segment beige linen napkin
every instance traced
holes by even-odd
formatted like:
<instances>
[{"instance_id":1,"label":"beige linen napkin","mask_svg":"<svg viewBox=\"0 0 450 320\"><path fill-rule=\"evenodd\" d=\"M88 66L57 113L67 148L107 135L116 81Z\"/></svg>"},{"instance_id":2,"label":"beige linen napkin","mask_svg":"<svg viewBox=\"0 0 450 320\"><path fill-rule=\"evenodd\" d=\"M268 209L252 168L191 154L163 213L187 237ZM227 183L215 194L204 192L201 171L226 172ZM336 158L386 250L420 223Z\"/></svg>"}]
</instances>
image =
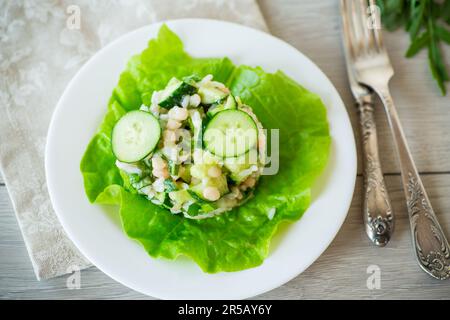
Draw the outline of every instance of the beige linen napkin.
<instances>
[{"instance_id":1,"label":"beige linen napkin","mask_svg":"<svg viewBox=\"0 0 450 320\"><path fill-rule=\"evenodd\" d=\"M266 30L266 25L255 0L114 0L56 1L29 0L25 1L0 1L0 95L0 165L37 278L46 279L90 266L89 262L80 253L66 236L52 208L49 198L45 179L44 162L44 150L49 122L55 106L66 85L85 61L101 48L120 36L134 29L157 21L187 17L221 19L235 22Z\"/></svg>"}]
</instances>

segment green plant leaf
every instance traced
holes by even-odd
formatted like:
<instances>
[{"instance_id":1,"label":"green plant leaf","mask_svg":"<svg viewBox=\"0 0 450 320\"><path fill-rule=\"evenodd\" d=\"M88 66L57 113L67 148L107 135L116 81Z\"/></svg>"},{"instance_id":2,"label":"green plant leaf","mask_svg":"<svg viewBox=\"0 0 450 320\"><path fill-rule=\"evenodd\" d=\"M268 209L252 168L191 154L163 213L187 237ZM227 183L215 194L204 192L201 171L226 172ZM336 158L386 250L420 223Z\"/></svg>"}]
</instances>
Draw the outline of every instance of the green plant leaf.
<instances>
[{"instance_id":1,"label":"green plant leaf","mask_svg":"<svg viewBox=\"0 0 450 320\"><path fill-rule=\"evenodd\" d=\"M429 36L428 32L423 32L420 36L415 38L413 42L411 42L411 43L405 55L405 56L409 58L413 56L419 52L422 49L426 47L429 41Z\"/></svg>"},{"instance_id":2,"label":"green plant leaf","mask_svg":"<svg viewBox=\"0 0 450 320\"><path fill-rule=\"evenodd\" d=\"M450 33L444 26L444 22L450 25L450 1L447 0L442 2L433 0L378 0L376 4L380 5L382 22L388 30L392 31L403 25L410 34L411 43L405 55L408 58L413 56L422 49L427 47L430 70L442 93L446 94L445 83L450 79L447 70L441 51L440 42L446 43L450 43ZM409 11L404 9L409 7ZM425 32L420 31L425 28Z\"/></svg>"},{"instance_id":3,"label":"green plant leaf","mask_svg":"<svg viewBox=\"0 0 450 320\"><path fill-rule=\"evenodd\" d=\"M438 26L437 25L435 29L437 37L441 40L447 43L448 44L450 44L450 31L442 27Z\"/></svg>"},{"instance_id":4,"label":"green plant leaf","mask_svg":"<svg viewBox=\"0 0 450 320\"><path fill-rule=\"evenodd\" d=\"M448 79L448 74L444 64L438 43L437 36L435 32L434 20L429 19L427 26L430 39L429 44L429 62L433 77L437 82L440 89L443 95L447 94L446 93L445 83Z\"/></svg>"},{"instance_id":5,"label":"green plant leaf","mask_svg":"<svg viewBox=\"0 0 450 320\"><path fill-rule=\"evenodd\" d=\"M410 39L415 39L422 25L424 13L426 8L427 0L422 0L419 5L418 8L414 8L413 11L412 15L411 22L409 29Z\"/></svg>"}]
</instances>

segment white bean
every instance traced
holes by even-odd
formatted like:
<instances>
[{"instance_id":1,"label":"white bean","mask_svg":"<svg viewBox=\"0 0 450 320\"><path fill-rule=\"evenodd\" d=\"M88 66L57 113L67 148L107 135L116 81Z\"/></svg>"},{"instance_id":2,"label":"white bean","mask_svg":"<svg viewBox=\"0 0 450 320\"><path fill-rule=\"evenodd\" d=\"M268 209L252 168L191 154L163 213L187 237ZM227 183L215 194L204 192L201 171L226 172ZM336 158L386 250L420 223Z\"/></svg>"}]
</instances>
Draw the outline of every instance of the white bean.
<instances>
[{"instance_id":1,"label":"white bean","mask_svg":"<svg viewBox=\"0 0 450 320\"><path fill-rule=\"evenodd\" d=\"M167 128L171 130L175 130L181 127L181 123L178 121L171 119L169 119L167 123Z\"/></svg>"},{"instance_id":2,"label":"white bean","mask_svg":"<svg viewBox=\"0 0 450 320\"><path fill-rule=\"evenodd\" d=\"M232 187L232 193L231 193L233 197L237 199L237 200L241 200L243 197L243 196L240 190L236 187Z\"/></svg>"},{"instance_id":3,"label":"white bean","mask_svg":"<svg viewBox=\"0 0 450 320\"><path fill-rule=\"evenodd\" d=\"M201 86L209 82L213 79L213 76L210 74L207 75L200 81L199 85Z\"/></svg>"},{"instance_id":4,"label":"white bean","mask_svg":"<svg viewBox=\"0 0 450 320\"><path fill-rule=\"evenodd\" d=\"M248 188L248 187L245 182L246 181L242 182L239 186L239 189L243 191L247 190Z\"/></svg>"},{"instance_id":5,"label":"white bean","mask_svg":"<svg viewBox=\"0 0 450 320\"><path fill-rule=\"evenodd\" d=\"M164 184L164 179L162 178L158 178L158 179L154 181L153 186L154 190L157 192L163 192L165 187Z\"/></svg>"},{"instance_id":6,"label":"white bean","mask_svg":"<svg viewBox=\"0 0 450 320\"><path fill-rule=\"evenodd\" d=\"M184 108L187 108L189 104L190 100L190 96L189 95L185 95L184 97L183 95L183 98L181 102L181 106Z\"/></svg>"},{"instance_id":7,"label":"white bean","mask_svg":"<svg viewBox=\"0 0 450 320\"><path fill-rule=\"evenodd\" d=\"M217 166L213 166L207 170L209 171L207 172L209 177L214 178L215 178L219 177L222 173L221 169Z\"/></svg>"},{"instance_id":8,"label":"white bean","mask_svg":"<svg viewBox=\"0 0 450 320\"><path fill-rule=\"evenodd\" d=\"M218 200L220 198L220 194L219 190L215 187L206 187L203 191L203 195L207 200L214 201Z\"/></svg>"},{"instance_id":9,"label":"white bean","mask_svg":"<svg viewBox=\"0 0 450 320\"><path fill-rule=\"evenodd\" d=\"M153 176L154 176L161 179L167 179L169 177L169 173L167 168L162 168L164 169L153 169L152 172Z\"/></svg>"},{"instance_id":10,"label":"white bean","mask_svg":"<svg viewBox=\"0 0 450 320\"><path fill-rule=\"evenodd\" d=\"M165 130L163 133L163 137L165 145L166 144L170 144L175 143L176 139L176 133L174 131L170 130Z\"/></svg>"},{"instance_id":11,"label":"white bean","mask_svg":"<svg viewBox=\"0 0 450 320\"><path fill-rule=\"evenodd\" d=\"M190 100L189 104L193 107L197 107L199 106L201 102L201 97L197 94L193 94L195 95L190 96Z\"/></svg>"},{"instance_id":12,"label":"white bean","mask_svg":"<svg viewBox=\"0 0 450 320\"><path fill-rule=\"evenodd\" d=\"M159 116L160 110L159 106L156 104L152 104L149 109L150 112L157 117Z\"/></svg>"},{"instance_id":13,"label":"white bean","mask_svg":"<svg viewBox=\"0 0 450 320\"><path fill-rule=\"evenodd\" d=\"M186 120L188 116L188 112L187 109L178 107L177 105L169 110L169 116L170 118L175 120L182 121Z\"/></svg>"},{"instance_id":14,"label":"white bean","mask_svg":"<svg viewBox=\"0 0 450 320\"><path fill-rule=\"evenodd\" d=\"M166 162L161 158L162 157L156 156L152 158L152 163L153 169L160 170L164 169L166 166Z\"/></svg>"},{"instance_id":15,"label":"white bean","mask_svg":"<svg viewBox=\"0 0 450 320\"><path fill-rule=\"evenodd\" d=\"M256 179L252 177L250 177L246 179L244 183L246 186L251 188L255 186L256 182Z\"/></svg>"}]
</instances>

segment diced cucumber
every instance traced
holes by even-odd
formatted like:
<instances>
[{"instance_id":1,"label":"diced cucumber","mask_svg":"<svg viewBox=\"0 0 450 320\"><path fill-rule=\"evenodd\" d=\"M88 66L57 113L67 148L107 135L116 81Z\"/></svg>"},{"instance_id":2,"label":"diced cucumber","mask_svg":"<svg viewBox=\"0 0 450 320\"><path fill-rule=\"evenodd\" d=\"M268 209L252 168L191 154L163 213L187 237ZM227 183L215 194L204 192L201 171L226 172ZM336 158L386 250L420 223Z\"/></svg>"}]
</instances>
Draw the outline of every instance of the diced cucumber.
<instances>
[{"instance_id":1,"label":"diced cucumber","mask_svg":"<svg viewBox=\"0 0 450 320\"><path fill-rule=\"evenodd\" d=\"M215 204L211 203L201 203L201 211L198 213L207 213L212 211L218 208L217 207Z\"/></svg>"},{"instance_id":2,"label":"diced cucumber","mask_svg":"<svg viewBox=\"0 0 450 320\"><path fill-rule=\"evenodd\" d=\"M184 95L188 95L192 94L196 92L196 87L191 83L187 83L191 81L181 81L175 78L172 78L166 87L161 94L159 98L159 105L164 108L169 109L177 105L180 105L182 99Z\"/></svg>"},{"instance_id":3,"label":"diced cucumber","mask_svg":"<svg viewBox=\"0 0 450 320\"><path fill-rule=\"evenodd\" d=\"M227 181L225 176L223 175L216 178L212 178L206 179L201 183L193 186L191 186L189 190L194 193L200 198L205 201L209 201L203 197L203 192L206 187L215 187L218 189L221 196L229 192Z\"/></svg>"},{"instance_id":4,"label":"diced cucumber","mask_svg":"<svg viewBox=\"0 0 450 320\"><path fill-rule=\"evenodd\" d=\"M208 201L203 199L203 196L201 196L198 194L198 190L194 191L193 189L189 189L187 190L188 192L192 197L193 198L198 202L201 203L199 202Z\"/></svg>"},{"instance_id":5,"label":"diced cucumber","mask_svg":"<svg viewBox=\"0 0 450 320\"><path fill-rule=\"evenodd\" d=\"M199 94L201 98L201 102L204 104L211 104L220 102L223 99L228 95L227 93L223 91L218 88L211 86L203 86L199 88L198 93Z\"/></svg>"},{"instance_id":6,"label":"diced cucumber","mask_svg":"<svg viewBox=\"0 0 450 320\"><path fill-rule=\"evenodd\" d=\"M123 182L123 186L132 193L136 193L137 191L133 186L133 184L138 182L140 178L138 175L134 174L129 174L123 171L124 170L119 170L120 175L122 178Z\"/></svg>"},{"instance_id":7,"label":"diced cucumber","mask_svg":"<svg viewBox=\"0 0 450 320\"><path fill-rule=\"evenodd\" d=\"M198 179L202 179L207 177L207 167L201 164L195 164L191 166L190 171L191 176Z\"/></svg>"},{"instance_id":8,"label":"diced cucumber","mask_svg":"<svg viewBox=\"0 0 450 320\"><path fill-rule=\"evenodd\" d=\"M237 157L229 158L224 159L224 167L230 171L230 178L238 184L245 180L249 176L254 172L252 169L253 166L257 165L258 159L258 153L256 149L251 149L246 153Z\"/></svg>"},{"instance_id":9,"label":"diced cucumber","mask_svg":"<svg viewBox=\"0 0 450 320\"><path fill-rule=\"evenodd\" d=\"M153 181L152 181L151 177L147 176L139 181L133 183L132 186L137 190L139 190L147 186L152 185Z\"/></svg>"},{"instance_id":10,"label":"diced cucumber","mask_svg":"<svg viewBox=\"0 0 450 320\"><path fill-rule=\"evenodd\" d=\"M178 176L180 165L176 163L176 162L172 160L168 160L168 166L169 172L171 176Z\"/></svg>"},{"instance_id":11,"label":"diced cucumber","mask_svg":"<svg viewBox=\"0 0 450 320\"><path fill-rule=\"evenodd\" d=\"M188 207L187 214L191 216L196 216L200 214L201 212L201 208L200 204L197 203L193 203Z\"/></svg>"},{"instance_id":12,"label":"diced cucumber","mask_svg":"<svg viewBox=\"0 0 450 320\"><path fill-rule=\"evenodd\" d=\"M239 184L241 183L249 177L253 172L253 171L249 168L239 172L233 172L230 174L230 178L237 184Z\"/></svg>"},{"instance_id":13,"label":"diced cucumber","mask_svg":"<svg viewBox=\"0 0 450 320\"><path fill-rule=\"evenodd\" d=\"M218 158L210 153L206 151L205 151L197 158L201 158L199 159L194 159L194 163L190 168L190 172L191 176L201 180L207 178L209 178L208 173L209 169L216 166L220 164Z\"/></svg>"},{"instance_id":14,"label":"diced cucumber","mask_svg":"<svg viewBox=\"0 0 450 320\"><path fill-rule=\"evenodd\" d=\"M191 166L190 164L186 164L186 165L181 166L178 174L181 179L187 183L190 183L191 179L191 175L190 170Z\"/></svg>"},{"instance_id":15,"label":"diced cucumber","mask_svg":"<svg viewBox=\"0 0 450 320\"><path fill-rule=\"evenodd\" d=\"M152 159L152 155L150 155L143 159L144 166L145 165L151 173L152 170L152 166L153 168L151 157Z\"/></svg>"},{"instance_id":16,"label":"diced cucumber","mask_svg":"<svg viewBox=\"0 0 450 320\"><path fill-rule=\"evenodd\" d=\"M192 197L196 202L196 206L191 211L194 211L194 215L198 215L198 214L202 213L206 213L214 210L217 209L217 205L199 196L197 192L192 190L187 190ZM189 215L193 215L189 213L189 210L192 205L191 205L188 210ZM199 210L196 212L193 210Z\"/></svg>"},{"instance_id":17,"label":"diced cucumber","mask_svg":"<svg viewBox=\"0 0 450 320\"><path fill-rule=\"evenodd\" d=\"M222 175L216 178L210 178L208 181L207 186L212 186L218 188L219 192L220 192L221 196L229 192L228 185L225 175Z\"/></svg>"},{"instance_id":18,"label":"diced cucumber","mask_svg":"<svg viewBox=\"0 0 450 320\"><path fill-rule=\"evenodd\" d=\"M175 191L169 192L169 196L172 201L177 204L181 205L189 201L195 201L195 200L190 194L188 191L189 190L179 190Z\"/></svg>"},{"instance_id":19,"label":"diced cucumber","mask_svg":"<svg viewBox=\"0 0 450 320\"><path fill-rule=\"evenodd\" d=\"M177 185L170 179L168 179L164 180L165 193L166 192L170 192L174 191L178 189Z\"/></svg>"},{"instance_id":20,"label":"diced cucumber","mask_svg":"<svg viewBox=\"0 0 450 320\"><path fill-rule=\"evenodd\" d=\"M225 110L232 109L236 109L237 107L236 101L234 97L230 94L227 98L224 104L220 104L214 105L209 108L207 112L207 115L211 118L219 112Z\"/></svg>"},{"instance_id":21,"label":"diced cucumber","mask_svg":"<svg viewBox=\"0 0 450 320\"><path fill-rule=\"evenodd\" d=\"M170 209L172 206L170 202L170 200L169 196L167 192L159 192L155 195L154 199L158 201L162 206L168 209Z\"/></svg>"},{"instance_id":22,"label":"diced cucumber","mask_svg":"<svg viewBox=\"0 0 450 320\"><path fill-rule=\"evenodd\" d=\"M111 141L113 153L119 161L128 163L140 161L148 156L158 144L161 134L161 128L158 120L150 113L138 110L134 110L127 113L118 120L113 129Z\"/></svg>"},{"instance_id":23,"label":"diced cucumber","mask_svg":"<svg viewBox=\"0 0 450 320\"><path fill-rule=\"evenodd\" d=\"M197 86L197 82L201 80L202 79L198 76L194 74L194 75L187 76L182 79L183 81L184 82L191 85L192 86L196 87Z\"/></svg>"},{"instance_id":24,"label":"diced cucumber","mask_svg":"<svg viewBox=\"0 0 450 320\"><path fill-rule=\"evenodd\" d=\"M251 116L244 111L231 109L222 111L216 114L207 125L207 126L203 135L203 144L209 151L217 156L224 157L235 157L245 153L256 145L258 136L257 127Z\"/></svg>"},{"instance_id":25,"label":"diced cucumber","mask_svg":"<svg viewBox=\"0 0 450 320\"><path fill-rule=\"evenodd\" d=\"M233 95L231 94L230 94L227 99L224 105L225 109L225 110L230 109L235 109L237 108L237 104L235 99Z\"/></svg>"}]
</instances>

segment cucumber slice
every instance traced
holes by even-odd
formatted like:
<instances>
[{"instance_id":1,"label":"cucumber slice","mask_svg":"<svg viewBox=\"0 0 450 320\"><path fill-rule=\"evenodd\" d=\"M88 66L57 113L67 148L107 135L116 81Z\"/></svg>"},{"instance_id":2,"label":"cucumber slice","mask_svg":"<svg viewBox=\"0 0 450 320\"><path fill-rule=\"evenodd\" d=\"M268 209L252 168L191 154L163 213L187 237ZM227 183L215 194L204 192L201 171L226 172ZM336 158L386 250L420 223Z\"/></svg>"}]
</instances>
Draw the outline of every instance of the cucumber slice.
<instances>
[{"instance_id":1,"label":"cucumber slice","mask_svg":"<svg viewBox=\"0 0 450 320\"><path fill-rule=\"evenodd\" d=\"M210 152L217 156L224 157L235 157L243 154L254 147L257 143L257 135L258 137L257 127L253 119L245 112L238 110L224 110L215 115L208 124L203 136L203 144Z\"/></svg>"},{"instance_id":2,"label":"cucumber slice","mask_svg":"<svg viewBox=\"0 0 450 320\"><path fill-rule=\"evenodd\" d=\"M119 161L128 163L140 161L148 156L158 144L161 134L161 128L158 120L150 113L138 110L131 111L122 116L113 128L111 141L113 153Z\"/></svg>"},{"instance_id":3,"label":"cucumber slice","mask_svg":"<svg viewBox=\"0 0 450 320\"><path fill-rule=\"evenodd\" d=\"M166 87L163 91L159 99L159 105L164 108L169 109L177 105L180 105L182 99L184 95L188 95L192 94L196 92L196 88L191 82L191 80L187 81L181 81L175 78L172 78Z\"/></svg>"},{"instance_id":4,"label":"cucumber slice","mask_svg":"<svg viewBox=\"0 0 450 320\"><path fill-rule=\"evenodd\" d=\"M211 104L220 102L221 100L225 98L228 94L221 90L215 87L211 86L203 86L199 88L198 93L199 94L201 98L201 102L204 104Z\"/></svg>"},{"instance_id":5,"label":"cucumber slice","mask_svg":"<svg viewBox=\"0 0 450 320\"><path fill-rule=\"evenodd\" d=\"M207 115L211 118L219 112L222 111L232 109L237 109L237 106L235 98L230 94L227 98L224 104L219 104L211 106L208 110Z\"/></svg>"}]
</instances>

